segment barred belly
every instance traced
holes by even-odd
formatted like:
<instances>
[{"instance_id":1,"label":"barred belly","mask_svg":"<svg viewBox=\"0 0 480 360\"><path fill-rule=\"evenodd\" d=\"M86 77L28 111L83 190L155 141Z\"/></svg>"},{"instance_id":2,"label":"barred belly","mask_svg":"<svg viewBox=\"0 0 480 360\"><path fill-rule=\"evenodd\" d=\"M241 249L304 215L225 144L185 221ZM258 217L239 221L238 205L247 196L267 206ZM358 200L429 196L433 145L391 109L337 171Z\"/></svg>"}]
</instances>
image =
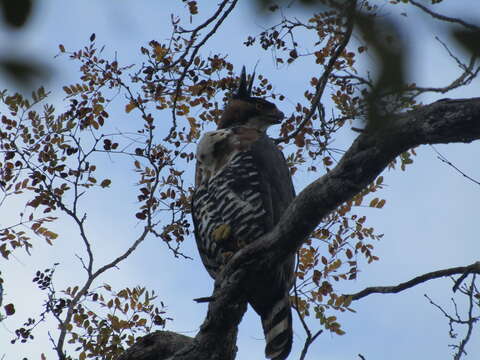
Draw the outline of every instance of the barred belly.
<instances>
[{"instance_id":1,"label":"barred belly","mask_svg":"<svg viewBox=\"0 0 480 360\"><path fill-rule=\"evenodd\" d=\"M203 255L205 265L211 276L214 278L219 268L224 262L224 253L235 252L242 247L258 238L265 233L264 217L266 213L263 202L260 176L252 157L248 150L237 154L232 158L229 164L196 189L192 205L192 210L197 220L197 241ZM213 233L222 227L226 230L224 239Z\"/></svg>"}]
</instances>

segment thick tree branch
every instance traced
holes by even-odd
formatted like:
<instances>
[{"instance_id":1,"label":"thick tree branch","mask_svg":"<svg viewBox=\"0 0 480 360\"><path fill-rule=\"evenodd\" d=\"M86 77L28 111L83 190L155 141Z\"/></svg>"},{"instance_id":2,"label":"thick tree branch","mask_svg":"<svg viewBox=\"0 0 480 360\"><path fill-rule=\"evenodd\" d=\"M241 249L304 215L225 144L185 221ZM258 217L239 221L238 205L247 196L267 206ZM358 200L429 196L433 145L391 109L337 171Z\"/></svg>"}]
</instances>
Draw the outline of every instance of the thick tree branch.
<instances>
[{"instance_id":1,"label":"thick tree branch","mask_svg":"<svg viewBox=\"0 0 480 360\"><path fill-rule=\"evenodd\" d=\"M235 293L256 274L262 273L281 262L298 249L325 216L358 193L374 180L396 156L413 147L423 144L458 142L470 142L480 138L480 98L461 100L443 100L385 121L376 129L362 133L355 141L339 163L334 169L311 184L302 191L286 211L281 220L273 230L254 243L243 249L232 258L218 278L214 295L217 300L210 304L210 312L215 313L232 307L232 302L237 301ZM200 333L203 338L209 336L202 329ZM218 321L215 316L211 316L211 321Z\"/></svg>"},{"instance_id":2,"label":"thick tree branch","mask_svg":"<svg viewBox=\"0 0 480 360\"><path fill-rule=\"evenodd\" d=\"M387 120L378 128L363 132L354 142L334 169L309 185L301 192L286 211L278 225L261 240L245 248L232 258L225 270L225 278L230 276L246 262L254 263L267 254L270 263L277 263L299 248L304 240L326 215L361 191L377 177L389 163L406 150L419 145L426 144L461 142L469 143L480 138L480 98L455 100L442 100Z\"/></svg>"},{"instance_id":3,"label":"thick tree branch","mask_svg":"<svg viewBox=\"0 0 480 360\"><path fill-rule=\"evenodd\" d=\"M467 143L480 139L480 98L454 100L442 100L386 120L374 129L364 131L355 141L335 168L306 187L288 208L280 221L274 229L257 241L241 250L231 259L217 279L213 296L215 300L209 303L208 315L199 332L191 343L172 357L155 356L151 359L190 359L201 360L222 359L234 359L237 327L246 308L242 292L244 285L262 273L268 273L269 269L281 262L297 250L326 215L361 191L369 184L399 155L410 148L423 144L462 142ZM472 265L473 272L479 272L480 262ZM464 273L467 268L457 268L455 274Z\"/></svg>"},{"instance_id":4,"label":"thick tree branch","mask_svg":"<svg viewBox=\"0 0 480 360\"><path fill-rule=\"evenodd\" d=\"M178 351L193 343L193 338L183 335L168 331L157 331L143 337L118 358L118 360L144 360L148 359L152 360L159 359L167 359Z\"/></svg>"}]
</instances>

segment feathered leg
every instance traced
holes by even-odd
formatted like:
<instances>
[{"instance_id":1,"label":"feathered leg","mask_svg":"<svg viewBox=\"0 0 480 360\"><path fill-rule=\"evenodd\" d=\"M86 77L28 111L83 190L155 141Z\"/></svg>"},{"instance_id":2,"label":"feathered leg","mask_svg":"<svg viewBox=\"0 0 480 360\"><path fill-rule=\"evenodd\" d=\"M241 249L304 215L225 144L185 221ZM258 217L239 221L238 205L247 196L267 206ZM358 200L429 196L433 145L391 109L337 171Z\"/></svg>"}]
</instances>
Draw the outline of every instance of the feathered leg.
<instances>
[{"instance_id":1,"label":"feathered leg","mask_svg":"<svg viewBox=\"0 0 480 360\"><path fill-rule=\"evenodd\" d=\"M268 359L277 360L285 360L291 351L293 334L292 325L292 315L288 291L283 294L279 296L275 302L266 302L262 301L258 302L254 300L250 302L255 311L260 315L266 341L265 355ZM274 305L268 308L256 305L261 303L262 304L269 303Z\"/></svg>"}]
</instances>

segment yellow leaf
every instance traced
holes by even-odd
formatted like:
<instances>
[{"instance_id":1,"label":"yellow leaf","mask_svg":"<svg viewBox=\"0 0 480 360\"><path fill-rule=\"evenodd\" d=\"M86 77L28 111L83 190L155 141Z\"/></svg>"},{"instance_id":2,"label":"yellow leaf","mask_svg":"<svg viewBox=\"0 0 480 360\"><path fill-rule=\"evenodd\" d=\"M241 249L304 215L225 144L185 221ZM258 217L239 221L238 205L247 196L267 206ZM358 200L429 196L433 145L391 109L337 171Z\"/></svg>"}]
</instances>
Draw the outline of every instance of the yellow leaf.
<instances>
[{"instance_id":1,"label":"yellow leaf","mask_svg":"<svg viewBox=\"0 0 480 360\"><path fill-rule=\"evenodd\" d=\"M143 318L139 320L136 325L139 326L145 326L147 324L147 320L144 318Z\"/></svg>"},{"instance_id":2,"label":"yellow leaf","mask_svg":"<svg viewBox=\"0 0 480 360\"><path fill-rule=\"evenodd\" d=\"M360 195L358 195L354 197L354 205L356 206L360 206L363 200L363 197Z\"/></svg>"},{"instance_id":3,"label":"yellow leaf","mask_svg":"<svg viewBox=\"0 0 480 360\"><path fill-rule=\"evenodd\" d=\"M336 260L330 265L329 270L332 271L336 270L340 267L342 263L341 260L338 259Z\"/></svg>"},{"instance_id":4,"label":"yellow leaf","mask_svg":"<svg viewBox=\"0 0 480 360\"><path fill-rule=\"evenodd\" d=\"M58 236L59 235L51 231L49 231L48 230L47 235L49 238L54 240L54 238L55 240Z\"/></svg>"},{"instance_id":5,"label":"yellow leaf","mask_svg":"<svg viewBox=\"0 0 480 360\"><path fill-rule=\"evenodd\" d=\"M379 201L379 198L375 198L370 202L369 206L372 207L376 207Z\"/></svg>"},{"instance_id":6,"label":"yellow leaf","mask_svg":"<svg viewBox=\"0 0 480 360\"><path fill-rule=\"evenodd\" d=\"M104 110L104 108L100 103L99 105L98 103L93 106L93 110L95 114L98 114Z\"/></svg>"},{"instance_id":7,"label":"yellow leaf","mask_svg":"<svg viewBox=\"0 0 480 360\"><path fill-rule=\"evenodd\" d=\"M132 101L128 104L127 104L125 109L126 113L128 113L132 111L133 109L137 107L136 103Z\"/></svg>"},{"instance_id":8,"label":"yellow leaf","mask_svg":"<svg viewBox=\"0 0 480 360\"><path fill-rule=\"evenodd\" d=\"M154 49L155 55L155 57L157 61L161 61L165 56L168 52L168 49L164 47L163 47L159 44L157 44Z\"/></svg>"}]
</instances>

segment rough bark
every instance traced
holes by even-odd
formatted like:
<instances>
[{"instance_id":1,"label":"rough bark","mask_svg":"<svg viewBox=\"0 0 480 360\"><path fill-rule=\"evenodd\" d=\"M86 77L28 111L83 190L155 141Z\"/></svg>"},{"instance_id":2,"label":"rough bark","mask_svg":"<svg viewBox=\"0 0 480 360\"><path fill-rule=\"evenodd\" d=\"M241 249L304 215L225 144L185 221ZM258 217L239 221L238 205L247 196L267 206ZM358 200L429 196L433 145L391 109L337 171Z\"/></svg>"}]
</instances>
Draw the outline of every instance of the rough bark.
<instances>
[{"instance_id":1,"label":"rough bark","mask_svg":"<svg viewBox=\"0 0 480 360\"><path fill-rule=\"evenodd\" d=\"M198 334L192 339L182 339L173 336L171 345L162 333L149 335L149 341L154 341L158 346L142 345L142 340L133 347L123 356L121 360L170 359L195 360L234 359L236 352L235 342L238 325L246 309L245 301L242 295L243 284L253 279L258 271L267 271L272 265L282 261L301 246L303 242L327 214L358 193L368 185L401 153L417 145L459 142L467 143L480 139L480 98L470 99L442 100L390 119L374 129L367 129L359 135L334 169L312 183L301 192L287 210L278 225L258 241L244 248L233 257L216 280L216 286L209 305L208 314ZM147 347L153 349L149 354Z\"/></svg>"},{"instance_id":2,"label":"rough bark","mask_svg":"<svg viewBox=\"0 0 480 360\"><path fill-rule=\"evenodd\" d=\"M143 337L135 344L120 356L118 360L154 360L167 359L177 352L193 342L193 338L183 335L168 331L157 331L155 332Z\"/></svg>"}]
</instances>

